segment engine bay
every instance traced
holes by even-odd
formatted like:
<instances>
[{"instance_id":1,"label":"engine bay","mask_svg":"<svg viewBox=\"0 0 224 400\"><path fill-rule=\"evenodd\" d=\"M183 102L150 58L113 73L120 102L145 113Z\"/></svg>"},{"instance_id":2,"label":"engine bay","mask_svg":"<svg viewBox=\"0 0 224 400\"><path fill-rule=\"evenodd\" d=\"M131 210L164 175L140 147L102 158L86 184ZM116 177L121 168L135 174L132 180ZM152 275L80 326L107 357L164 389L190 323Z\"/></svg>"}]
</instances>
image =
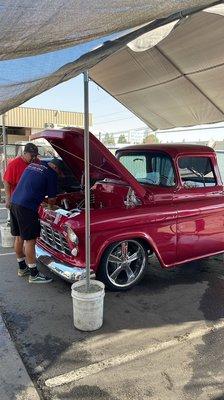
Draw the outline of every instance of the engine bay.
<instances>
[{"instance_id":1,"label":"engine bay","mask_svg":"<svg viewBox=\"0 0 224 400\"><path fill-rule=\"evenodd\" d=\"M90 194L90 209L96 209L109 208L124 205L124 201L127 195L129 187L120 182L116 182L106 181L97 182L91 187ZM79 191L68 193L59 194L57 197L57 206L67 211L80 210L80 211L85 209L85 196L84 189L80 189Z\"/></svg>"},{"instance_id":2,"label":"engine bay","mask_svg":"<svg viewBox=\"0 0 224 400\"><path fill-rule=\"evenodd\" d=\"M141 204L141 202L135 195L133 189L125 182L119 179L105 178L101 180L97 179L97 174L92 174L90 178L90 209L94 210L99 209L122 207L125 208L136 206ZM85 190L84 186L85 182L84 172L77 178L70 167L62 159L63 165L62 172L58 179L58 191L56 203L53 207L49 208L47 201L43 202L40 208L45 211L49 209L56 212L61 215L70 216L76 212L80 212L85 209Z\"/></svg>"},{"instance_id":3,"label":"engine bay","mask_svg":"<svg viewBox=\"0 0 224 400\"><path fill-rule=\"evenodd\" d=\"M122 207L126 208L132 206L140 205L139 199L136 198L133 192L129 186L123 182L119 181L109 180L105 179L105 180L97 182L91 187L90 194L90 207L92 210L110 208ZM58 193L56 203L53 210L62 215L69 216L74 213L79 211L85 210L85 196L84 189L79 188L79 190L70 192ZM41 208L47 209L48 207L47 203L43 203Z\"/></svg>"}]
</instances>

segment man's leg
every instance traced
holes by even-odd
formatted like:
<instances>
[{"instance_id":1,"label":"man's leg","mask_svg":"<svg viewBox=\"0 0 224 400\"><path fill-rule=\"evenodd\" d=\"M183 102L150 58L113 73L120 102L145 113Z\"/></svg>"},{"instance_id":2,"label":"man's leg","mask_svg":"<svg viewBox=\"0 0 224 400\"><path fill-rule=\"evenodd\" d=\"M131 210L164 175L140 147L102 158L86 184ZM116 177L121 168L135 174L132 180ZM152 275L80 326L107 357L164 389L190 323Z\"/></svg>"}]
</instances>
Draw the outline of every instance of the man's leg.
<instances>
[{"instance_id":1,"label":"man's leg","mask_svg":"<svg viewBox=\"0 0 224 400\"><path fill-rule=\"evenodd\" d=\"M17 259L21 259L22 258L24 259L25 257L23 249L24 241L20 236L16 236L15 239L14 245L14 249L16 254Z\"/></svg>"},{"instance_id":2,"label":"man's leg","mask_svg":"<svg viewBox=\"0 0 224 400\"><path fill-rule=\"evenodd\" d=\"M52 281L52 279L44 276L40 274L37 268L36 263L36 259L35 248L36 240L40 234L40 226L38 214L37 212L27 208L18 205L17 207L18 223L21 237L24 241L24 248L26 260L28 265L29 269L27 268L30 274L29 279L29 283L48 283Z\"/></svg>"},{"instance_id":3,"label":"man's leg","mask_svg":"<svg viewBox=\"0 0 224 400\"><path fill-rule=\"evenodd\" d=\"M36 239L32 239L28 240L25 240L24 244L26 259L30 272L29 283L49 283L53 280L41 274L40 274L37 268L36 262L36 258L35 249Z\"/></svg>"},{"instance_id":4,"label":"man's leg","mask_svg":"<svg viewBox=\"0 0 224 400\"><path fill-rule=\"evenodd\" d=\"M19 267L18 274L20 276L24 276L29 274L29 270L25 260L24 247L24 241L20 236L16 236L15 238L14 247Z\"/></svg>"},{"instance_id":5,"label":"man's leg","mask_svg":"<svg viewBox=\"0 0 224 400\"><path fill-rule=\"evenodd\" d=\"M41 274L40 274L37 268L36 262L36 258L35 249L36 239L33 239L29 240L25 240L25 250L26 258L30 272L29 283L49 283L53 280Z\"/></svg>"},{"instance_id":6,"label":"man's leg","mask_svg":"<svg viewBox=\"0 0 224 400\"><path fill-rule=\"evenodd\" d=\"M29 272L28 268L26 264L24 252L23 248L24 242L20 235L20 231L17 214L17 210L15 206L13 204L10 208L10 219L11 233L15 238L14 247L16 255L19 268L18 271L18 275L21 276L27 275Z\"/></svg>"},{"instance_id":7,"label":"man's leg","mask_svg":"<svg viewBox=\"0 0 224 400\"><path fill-rule=\"evenodd\" d=\"M36 239L31 239L33 240L25 240L24 246L25 250L26 258L28 264L36 264L36 258L35 249Z\"/></svg>"},{"instance_id":8,"label":"man's leg","mask_svg":"<svg viewBox=\"0 0 224 400\"><path fill-rule=\"evenodd\" d=\"M27 263L30 269L31 276L35 277L36 276L38 275L38 270L36 264L36 258L35 249L36 239L31 239L33 240L25 240L24 245L25 252L26 258Z\"/></svg>"}]
</instances>

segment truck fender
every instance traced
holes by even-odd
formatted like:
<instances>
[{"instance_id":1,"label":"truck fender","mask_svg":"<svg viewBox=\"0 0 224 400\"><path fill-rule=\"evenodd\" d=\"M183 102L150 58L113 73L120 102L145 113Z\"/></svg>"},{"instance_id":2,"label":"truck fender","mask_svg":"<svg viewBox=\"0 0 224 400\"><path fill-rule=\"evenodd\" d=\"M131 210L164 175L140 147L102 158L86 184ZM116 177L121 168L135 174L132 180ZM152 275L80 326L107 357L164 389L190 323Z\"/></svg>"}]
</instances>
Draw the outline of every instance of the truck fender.
<instances>
[{"instance_id":1,"label":"truck fender","mask_svg":"<svg viewBox=\"0 0 224 400\"><path fill-rule=\"evenodd\" d=\"M109 239L105 240L101 245L98 252L96 262L96 266L98 267L100 263L100 261L107 247L115 242L119 242L119 241L131 239L136 240L140 240L144 242L145 245L155 253L162 266L163 264L162 260L158 251L158 249L153 240L151 237L142 232L127 232L129 233L125 233L114 235Z\"/></svg>"}]
</instances>

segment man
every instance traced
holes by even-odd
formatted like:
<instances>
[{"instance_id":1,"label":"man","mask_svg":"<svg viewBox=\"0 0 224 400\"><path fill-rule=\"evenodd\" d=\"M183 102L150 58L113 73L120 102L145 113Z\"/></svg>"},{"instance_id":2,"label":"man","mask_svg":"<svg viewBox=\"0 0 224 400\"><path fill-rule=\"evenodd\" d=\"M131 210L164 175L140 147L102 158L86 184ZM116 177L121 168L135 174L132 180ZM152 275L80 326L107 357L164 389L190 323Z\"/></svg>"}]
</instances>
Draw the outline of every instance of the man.
<instances>
[{"instance_id":1,"label":"man","mask_svg":"<svg viewBox=\"0 0 224 400\"><path fill-rule=\"evenodd\" d=\"M34 144L29 142L25 146L24 151L22 156L17 157L9 162L9 163L4 174L3 179L5 189L6 203L6 208L9 208L10 204L11 197L24 171L28 165L32 162L36 162L38 154L38 147Z\"/></svg>"},{"instance_id":2,"label":"man","mask_svg":"<svg viewBox=\"0 0 224 400\"><path fill-rule=\"evenodd\" d=\"M22 155L17 157L10 161L3 176L3 182L4 184L6 201L5 202L6 208L10 208L11 197L24 171L28 165L32 162L36 162L38 154L38 147L33 143L29 142L24 146L24 151ZM18 236L16 236L14 245L15 249L21 247L21 238ZM17 261L22 264L20 265L25 265L25 260L24 256Z\"/></svg>"},{"instance_id":3,"label":"man","mask_svg":"<svg viewBox=\"0 0 224 400\"><path fill-rule=\"evenodd\" d=\"M10 209L11 229L11 234L17 238L15 242L15 250L19 266L18 273L19 276L29 275L29 283L48 283L53 280L40 274L37 268L36 263L35 247L36 241L40 234L40 226L38 214L38 208L43 201L48 195L48 203L51 208L55 203L57 191L57 178L61 171L62 160L54 158L51 162L39 164L31 163L25 170L12 196Z\"/></svg>"}]
</instances>

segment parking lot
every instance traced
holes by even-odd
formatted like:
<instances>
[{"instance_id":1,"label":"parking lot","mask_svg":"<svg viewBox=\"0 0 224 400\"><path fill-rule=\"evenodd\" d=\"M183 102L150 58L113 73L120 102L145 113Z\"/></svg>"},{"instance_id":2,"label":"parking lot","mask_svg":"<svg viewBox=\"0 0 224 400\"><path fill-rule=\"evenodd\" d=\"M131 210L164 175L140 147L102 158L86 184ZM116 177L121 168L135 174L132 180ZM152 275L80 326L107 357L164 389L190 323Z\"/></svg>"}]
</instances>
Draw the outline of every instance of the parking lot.
<instances>
[{"instance_id":1,"label":"parking lot","mask_svg":"<svg viewBox=\"0 0 224 400\"><path fill-rule=\"evenodd\" d=\"M224 333L224 282L223 257L219 256L186 265L167 271L161 269L155 259L151 259L151 266L143 281L133 289L125 293L105 292L104 323L100 330L90 333L77 331L73 326L72 303L69 284L56 277L51 285L29 285L26 278L17 278L15 257L12 249L1 249L0 256L1 279L0 291L1 310L8 329L27 369L42 398L55 400L88 399L122 400L133 399L173 400L178 399L220 400L224 398L223 357Z\"/></svg>"}]
</instances>

